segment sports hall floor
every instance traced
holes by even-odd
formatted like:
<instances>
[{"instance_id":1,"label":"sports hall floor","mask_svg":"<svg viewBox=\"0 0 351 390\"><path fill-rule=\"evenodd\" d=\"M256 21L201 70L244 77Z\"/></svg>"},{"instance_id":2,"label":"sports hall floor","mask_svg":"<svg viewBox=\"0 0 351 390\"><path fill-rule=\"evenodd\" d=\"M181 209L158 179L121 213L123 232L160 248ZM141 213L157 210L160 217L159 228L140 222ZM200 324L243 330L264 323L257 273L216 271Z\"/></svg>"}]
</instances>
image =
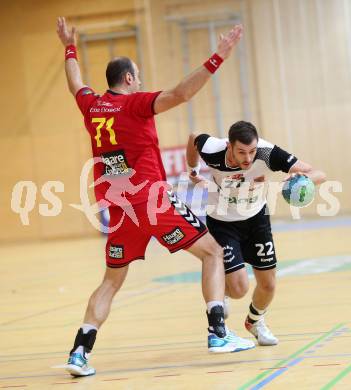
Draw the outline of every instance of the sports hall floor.
<instances>
[{"instance_id":1,"label":"sports hall floor","mask_svg":"<svg viewBox=\"0 0 351 390\"><path fill-rule=\"evenodd\" d=\"M266 320L280 340L280 345L272 347L258 347L252 350L230 354L208 355L206 345L206 321L199 280L200 262L185 253L170 255L154 241L150 243L147 254L148 260L135 262L130 268L127 281L114 302L110 316L99 334L91 362L97 370L97 376L77 379L69 377L62 368L83 314L88 297L99 282L104 270L103 256L104 238L72 240L1 246L0 251L0 264L1 278L0 291L1 309L0 388L37 389L235 389L351 389L351 219L345 217L325 223L316 222L280 223L274 225L276 246L280 262L277 294ZM239 301L232 302L228 325L242 336L251 337L242 326L250 300L248 296Z\"/></svg>"}]
</instances>

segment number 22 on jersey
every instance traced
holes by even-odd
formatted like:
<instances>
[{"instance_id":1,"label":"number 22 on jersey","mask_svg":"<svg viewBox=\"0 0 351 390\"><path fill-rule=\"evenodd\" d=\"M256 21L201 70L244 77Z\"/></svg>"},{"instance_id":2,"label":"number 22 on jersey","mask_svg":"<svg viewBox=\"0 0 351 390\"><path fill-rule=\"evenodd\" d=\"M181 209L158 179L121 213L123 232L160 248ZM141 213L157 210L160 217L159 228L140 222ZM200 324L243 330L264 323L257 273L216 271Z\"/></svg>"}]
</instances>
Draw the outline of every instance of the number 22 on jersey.
<instances>
[{"instance_id":1,"label":"number 22 on jersey","mask_svg":"<svg viewBox=\"0 0 351 390\"><path fill-rule=\"evenodd\" d=\"M114 123L114 117L112 117L108 119L100 117L101 118L93 118L91 119L92 123L98 123L98 125L96 128L96 136L94 137L96 141L96 145L97 147L101 147L102 146L101 139L101 132L104 127L109 133L110 135L110 143L113 145L117 145L116 137L114 129L112 127Z\"/></svg>"}]
</instances>

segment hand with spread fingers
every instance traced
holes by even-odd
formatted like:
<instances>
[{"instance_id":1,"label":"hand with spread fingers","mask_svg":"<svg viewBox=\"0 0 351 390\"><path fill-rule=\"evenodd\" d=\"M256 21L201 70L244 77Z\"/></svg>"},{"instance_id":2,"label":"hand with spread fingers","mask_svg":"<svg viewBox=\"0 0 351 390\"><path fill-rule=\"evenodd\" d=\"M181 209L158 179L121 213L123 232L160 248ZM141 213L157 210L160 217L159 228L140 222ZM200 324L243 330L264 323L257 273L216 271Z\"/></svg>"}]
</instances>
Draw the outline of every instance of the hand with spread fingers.
<instances>
[{"instance_id":1,"label":"hand with spread fingers","mask_svg":"<svg viewBox=\"0 0 351 390\"><path fill-rule=\"evenodd\" d=\"M237 25L227 33L225 34L221 34L220 37L216 53L223 59L225 59L229 57L233 48L240 40L243 34L243 26L241 25Z\"/></svg>"},{"instance_id":2,"label":"hand with spread fingers","mask_svg":"<svg viewBox=\"0 0 351 390\"><path fill-rule=\"evenodd\" d=\"M67 25L66 21L64 17L58 17L57 22L57 33L62 43L65 47L71 45L76 45L77 41L76 34L76 29L73 25L70 30Z\"/></svg>"},{"instance_id":3,"label":"hand with spread fingers","mask_svg":"<svg viewBox=\"0 0 351 390\"><path fill-rule=\"evenodd\" d=\"M300 172L295 172L293 173L292 173L283 180L283 182L289 181L290 180L296 177L304 176L307 177L306 173Z\"/></svg>"}]
</instances>

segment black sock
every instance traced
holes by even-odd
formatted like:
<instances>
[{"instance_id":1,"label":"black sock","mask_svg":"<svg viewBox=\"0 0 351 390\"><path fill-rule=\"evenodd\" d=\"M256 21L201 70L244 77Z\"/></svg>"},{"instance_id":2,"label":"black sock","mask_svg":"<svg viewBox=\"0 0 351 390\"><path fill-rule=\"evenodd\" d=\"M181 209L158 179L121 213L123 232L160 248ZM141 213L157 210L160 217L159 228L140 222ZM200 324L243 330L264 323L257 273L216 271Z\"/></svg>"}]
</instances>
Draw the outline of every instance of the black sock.
<instances>
[{"instance_id":1,"label":"black sock","mask_svg":"<svg viewBox=\"0 0 351 390\"><path fill-rule=\"evenodd\" d=\"M226 332L224 320L224 311L223 306L217 305L218 306L214 306L211 310L209 314L206 310L206 312L208 319L209 328L208 331L212 333L215 333L217 336L222 338L226 336Z\"/></svg>"},{"instance_id":2,"label":"black sock","mask_svg":"<svg viewBox=\"0 0 351 390\"><path fill-rule=\"evenodd\" d=\"M252 303L251 303L249 307L249 315L248 313L247 321L252 324L256 323L261 317L265 314L266 310L260 310L254 307Z\"/></svg>"},{"instance_id":3,"label":"black sock","mask_svg":"<svg viewBox=\"0 0 351 390\"><path fill-rule=\"evenodd\" d=\"M84 354L86 353L90 353L93 348L96 339L97 331L98 330L93 329L89 330L85 335L82 330L84 329L80 328L77 333L75 340L74 345L70 353L71 355L79 346L83 346L84 350Z\"/></svg>"}]
</instances>

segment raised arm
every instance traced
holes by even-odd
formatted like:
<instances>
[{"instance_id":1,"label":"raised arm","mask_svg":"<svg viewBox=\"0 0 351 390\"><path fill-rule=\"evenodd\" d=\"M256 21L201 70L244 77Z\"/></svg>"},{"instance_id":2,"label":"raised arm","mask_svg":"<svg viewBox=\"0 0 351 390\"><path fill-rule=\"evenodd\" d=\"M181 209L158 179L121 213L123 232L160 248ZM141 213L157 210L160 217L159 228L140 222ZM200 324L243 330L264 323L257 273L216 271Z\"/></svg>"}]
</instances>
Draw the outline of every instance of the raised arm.
<instances>
[{"instance_id":1,"label":"raised arm","mask_svg":"<svg viewBox=\"0 0 351 390\"><path fill-rule=\"evenodd\" d=\"M223 60L227 59L230 55L235 45L239 42L242 35L243 29L242 25L237 25L225 35L221 34L220 37L216 53L203 65L184 78L177 86L169 90L161 92L156 99L154 105L154 109L155 113L160 113L168 110L190 99L204 86L211 76L218 68Z\"/></svg>"},{"instance_id":2,"label":"raised arm","mask_svg":"<svg viewBox=\"0 0 351 390\"><path fill-rule=\"evenodd\" d=\"M78 91L85 86L82 80L80 69L76 57L76 48L75 48L77 40L76 37L76 31L75 27L68 29L64 16L57 19L57 33L62 43L66 49L66 54L65 69L68 86L71 93L75 96Z\"/></svg>"}]
</instances>

